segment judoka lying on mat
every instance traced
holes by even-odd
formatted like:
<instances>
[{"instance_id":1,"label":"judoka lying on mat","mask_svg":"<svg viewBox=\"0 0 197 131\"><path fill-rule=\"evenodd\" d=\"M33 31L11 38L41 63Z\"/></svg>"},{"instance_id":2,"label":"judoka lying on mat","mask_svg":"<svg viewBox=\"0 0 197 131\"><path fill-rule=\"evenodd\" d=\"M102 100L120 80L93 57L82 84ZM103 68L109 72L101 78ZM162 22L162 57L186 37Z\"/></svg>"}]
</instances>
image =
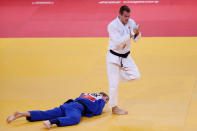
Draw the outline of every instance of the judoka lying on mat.
<instances>
[{"instance_id":1,"label":"judoka lying on mat","mask_svg":"<svg viewBox=\"0 0 197 131\"><path fill-rule=\"evenodd\" d=\"M27 120L31 122L36 121L40 121L45 120L43 123L48 129L52 127L53 124L56 124L58 126L66 126L78 124L80 121L82 116L90 117L101 114L105 105L109 100L109 98L107 94L103 92L99 92L101 93L82 93L78 98L74 99L76 100L70 99L60 106L50 110L44 111L36 110L25 112L16 112L12 115L7 118L7 122L10 123L14 120L19 118L22 117L26 117Z\"/></svg>"}]
</instances>

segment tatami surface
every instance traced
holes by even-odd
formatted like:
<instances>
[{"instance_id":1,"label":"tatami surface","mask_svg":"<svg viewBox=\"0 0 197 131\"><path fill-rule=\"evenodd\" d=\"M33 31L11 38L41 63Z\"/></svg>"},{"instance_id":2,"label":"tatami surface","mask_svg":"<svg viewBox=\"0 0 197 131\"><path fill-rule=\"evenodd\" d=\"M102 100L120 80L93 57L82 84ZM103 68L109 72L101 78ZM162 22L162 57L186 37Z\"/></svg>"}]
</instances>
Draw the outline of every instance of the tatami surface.
<instances>
[{"instance_id":1,"label":"tatami surface","mask_svg":"<svg viewBox=\"0 0 197 131\"><path fill-rule=\"evenodd\" d=\"M46 130L41 122L30 123L23 119L19 119L10 124L5 122L7 116L11 114L15 111L25 111L37 109L46 110L60 105L69 98L74 98L83 92L94 92L103 91L108 92L108 86L106 68L106 54L108 42L108 38L17 38L2 38L0 41L0 116L0 131L7 131L16 130L25 131ZM56 128L51 130L102 130L117 131L121 130L128 131L197 131L197 49L197 37L146 37L141 39L138 43L133 43L132 51L131 55L135 61L141 73L141 79L137 81L125 83L121 83L119 87L119 106L129 111L128 115L122 116L112 115L107 105L104 110L103 115L90 118L82 118L81 122L75 126Z\"/></svg>"}]
</instances>

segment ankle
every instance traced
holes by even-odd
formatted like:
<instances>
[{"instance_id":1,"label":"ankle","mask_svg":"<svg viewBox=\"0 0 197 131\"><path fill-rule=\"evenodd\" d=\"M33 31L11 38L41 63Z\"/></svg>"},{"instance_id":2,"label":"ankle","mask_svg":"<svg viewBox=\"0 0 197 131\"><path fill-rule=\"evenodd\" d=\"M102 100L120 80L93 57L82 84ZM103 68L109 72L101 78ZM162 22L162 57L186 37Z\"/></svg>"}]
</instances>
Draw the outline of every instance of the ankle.
<instances>
[{"instance_id":1,"label":"ankle","mask_svg":"<svg viewBox=\"0 0 197 131\"><path fill-rule=\"evenodd\" d=\"M30 117L32 115L28 112L24 112L23 114L22 112L22 116L26 117Z\"/></svg>"},{"instance_id":2,"label":"ankle","mask_svg":"<svg viewBox=\"0 0 197 131\"><path fill-rule=\"evenodd\" d=\"M118 106L114 106L113 108L112 106L112 111L115 110L119 109Z\"/></svg>"}]
</instances>

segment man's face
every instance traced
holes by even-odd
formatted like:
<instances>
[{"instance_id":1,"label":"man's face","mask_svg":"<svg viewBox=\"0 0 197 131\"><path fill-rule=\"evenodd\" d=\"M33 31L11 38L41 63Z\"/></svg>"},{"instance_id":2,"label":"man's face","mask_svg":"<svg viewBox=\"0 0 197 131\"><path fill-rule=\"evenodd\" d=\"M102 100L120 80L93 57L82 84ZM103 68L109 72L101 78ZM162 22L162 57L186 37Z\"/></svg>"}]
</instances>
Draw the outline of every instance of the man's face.
<instances>
[{"instance_id":1,"label":"man's face","mask_svg":"<svg viewBox=\"0 0 197 131\"><path fill-rule=\"evenodd\" d=\"M102 98L105 102L106 104L109 100L109 97L105 96L102 95Z\"/></svg>"},{"instance_id":2,"label":"man's face","mask_svg":"<svg viewBox=\"0 0 197 131\"><path fill-rule=\"evenodd\" d=\"M123 14L119 14L119 17L121 21L123 24L127 24L130 17L130 13L126 11L123 11Z\"/></svg>"}]
</instances>

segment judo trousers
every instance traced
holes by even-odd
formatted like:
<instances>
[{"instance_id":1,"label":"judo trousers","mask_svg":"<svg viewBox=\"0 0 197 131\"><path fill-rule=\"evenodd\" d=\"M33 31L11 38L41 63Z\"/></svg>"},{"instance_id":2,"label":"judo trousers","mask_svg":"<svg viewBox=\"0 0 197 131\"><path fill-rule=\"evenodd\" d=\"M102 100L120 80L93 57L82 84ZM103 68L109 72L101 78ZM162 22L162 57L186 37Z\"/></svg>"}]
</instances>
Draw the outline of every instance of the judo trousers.
<instances>
[{"instance_id":1,"label":"judo trousers","mask_svg":"<svg viewBox=\"0 0 197 131\"><path fill-rule=\"evenodd\" d=\"M117 106L118 88L119 82L125 81L129 81L138 79L140 78L140 74L138 70L138 68L135 63L133 59L132 59L130 55L126 58L122 58L112 54L113 53L108 52L107 55L107 70L109 85L109 94L110 98L109 103L109 107L111 108L115 106Z\"/></svg>"},{"instance_id":2,"label":"judo trousers","mask_svg":"<svg viewBox=\"0 0 197 131\"><path fill-rule=\"evenodd\" d=\"M26 119L31 122L35 121L50 120L50 122L53 121L59 122L57 123L51 123L53 124L57 124L57 126L66 126L78 124L80 122L83 111L84 113L84 109L83 105L77 102L72 102L70 103L66 103L60 106L50 110L44 111L37 110L29 111L29 112L31 115L31 117L27 117Z\"/></svg>"}]
</instances>

